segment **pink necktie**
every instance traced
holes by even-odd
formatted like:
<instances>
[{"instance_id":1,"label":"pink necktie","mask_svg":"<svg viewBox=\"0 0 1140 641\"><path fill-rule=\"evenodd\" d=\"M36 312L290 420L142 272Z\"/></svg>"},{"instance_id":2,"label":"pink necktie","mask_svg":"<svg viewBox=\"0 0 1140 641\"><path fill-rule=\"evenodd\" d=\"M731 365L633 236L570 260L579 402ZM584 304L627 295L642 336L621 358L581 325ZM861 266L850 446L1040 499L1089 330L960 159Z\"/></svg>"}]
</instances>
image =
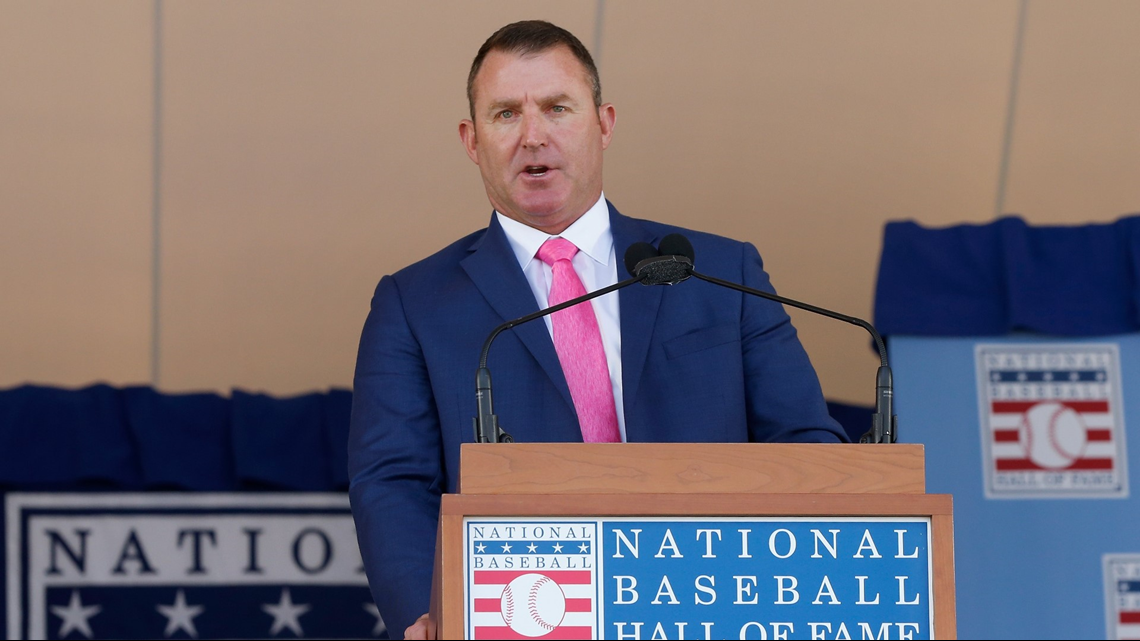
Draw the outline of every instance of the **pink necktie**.
<instances>
[{"instance_id":1,"label":"pink necktie","mask_svg":"<svg viewBox=\"0 0 1140 641\"><path fill-rule=\"evenodd\" d=\"M608 367L598 324L591 303L582 303L552 314L553 341L569 387L585 442L621 442ZM585 294L585 289L571 262L578 249L573 243L562 238L550 238L537 251L537 257L552 267L553 275L549 301L551 306Z\"/></svg>"}]
</instances>

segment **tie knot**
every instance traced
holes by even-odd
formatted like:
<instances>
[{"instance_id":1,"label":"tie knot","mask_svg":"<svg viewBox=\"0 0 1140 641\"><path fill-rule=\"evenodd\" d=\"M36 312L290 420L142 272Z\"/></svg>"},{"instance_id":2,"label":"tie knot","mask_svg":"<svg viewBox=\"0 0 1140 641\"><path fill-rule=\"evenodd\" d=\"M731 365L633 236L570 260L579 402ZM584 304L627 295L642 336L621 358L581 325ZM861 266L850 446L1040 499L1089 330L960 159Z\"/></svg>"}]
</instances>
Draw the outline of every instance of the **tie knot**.
<instances>
[{"instance_id":1,"label":"tie knot","mask_svg":"<svg viewBox=\"0 0 1140 641\"><path fill-rule=\"evenodd\" d=\"M560 237L555 237L547 240L539 249L537 253L537 257L548 265L553 266L556 261L563 260L570 260L579 250L572 242Z\"/></svg>"}]
</instances>

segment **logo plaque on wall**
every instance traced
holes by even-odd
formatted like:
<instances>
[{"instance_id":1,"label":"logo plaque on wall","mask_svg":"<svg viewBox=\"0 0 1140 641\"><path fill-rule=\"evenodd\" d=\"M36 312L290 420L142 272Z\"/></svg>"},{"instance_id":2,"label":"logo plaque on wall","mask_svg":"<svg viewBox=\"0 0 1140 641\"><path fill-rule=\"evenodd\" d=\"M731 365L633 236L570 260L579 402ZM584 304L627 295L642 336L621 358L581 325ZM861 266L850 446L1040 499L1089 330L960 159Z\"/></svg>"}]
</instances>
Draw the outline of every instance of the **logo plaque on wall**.
<instances>
[{"instance_id":1,"label":"logo plaque on wall","mask_svg":"<svg viewBox=\"0 0 1140 641\"><path fill-rule=\"evenodd\" d=\"M991 498L1127 498L1128 485L1118 345L1112 344L1033 344L981 344L976 347L981 434L986 497Z\"/></svg>"},{"instance_id":2,"label":"logo plaque on wall","mask_svg":"<svg viewBox=\"0 0 1140 641\"><path fill-rule=\"evenodd\" d=\"M1140 638L1140 554L1107 554L1103 557L1106 615L1106 639L1133 639Z\"/></svg>"}]
</instances>

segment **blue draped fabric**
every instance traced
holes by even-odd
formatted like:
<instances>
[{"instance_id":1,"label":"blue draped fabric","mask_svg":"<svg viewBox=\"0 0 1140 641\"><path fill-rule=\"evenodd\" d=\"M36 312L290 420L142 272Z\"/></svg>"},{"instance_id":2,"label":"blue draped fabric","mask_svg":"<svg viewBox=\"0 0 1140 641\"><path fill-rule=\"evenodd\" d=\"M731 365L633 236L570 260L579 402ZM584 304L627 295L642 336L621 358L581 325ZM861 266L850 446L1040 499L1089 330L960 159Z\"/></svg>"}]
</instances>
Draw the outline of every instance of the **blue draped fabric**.
<instances>
[{"instance_id":1,"label":"blue draped fabric","mask_svg":"<svg viewBox=\"0 0 1140 641\"><path fill-rule=\"evenodd\" d=\"M235 481L230 426L231 401L218 395L206 393L184 394L162 394L148 387L134 387L123 390L129 424L134 435L142 468L144 484L147 489L173 489L203 491L220 491L234 489Z\"/></svg>"},{"instance_id":2,"label":"blue draped fabric","mask_svg":"<svg viewBox=\"0 0 1140 641\"><path fill-rule=\"evenodd\" d=\"M874 323L882 335L953 336L1003 335L1017 330L1060 336L1123 334L1140 330L1140 216L1129 216L1112 223L1075 226L1031 226L1018 217L1007 217L984 225L962 225L937 229L925 228L913 222L893 222L886 225L875 300Z\"/></svg>"},{"instance_id":3,"label":"blue draped fabric","mask_svg":"<svg viewBox=\"0 0 1140 641\"><path fill-rule=\"evenodd\" d=\"M306 491L347 491L346 450L351 392L343 389L286 398L235 391L230 399L214 393L165 394L148 387L116 388L101 384L75 390L28 385L0 391L0 489L39 490L69 490L82 489L222 491L268 489Z\"/></svg>"},{"instance_id":4,"label":"blue draped fabric","mask_svg":"<svg viewBox=\"0 0 1140 641\"><path fill-rule=\"evenodd\" d=\"M829 413L844 429L851 441L857 443L862 435L872 428L872 416L875 408L828 401L827 405Z\"/></svg>"},{"instance_id":5,"label":"blue draped fabric","mask_svg":"<svg viewBox=\"0 0 1140 641\"><path fill-rule=\"evenodd\" d=\"M140 485L141 477L135 444L127 424L121 391L105 385L96 385L78 390L67 390L31 385L26 385L0 393L0 487L32 489L49 489L79 487L112 487L135 488Z\"/></svg>"},{"instance_id":6,"label":"blue draped fabric","mask_svg":"<svg viewBox=\"0 0 1140 641\"><path fill-rule=\"evenodd\" d=\"M352 396L352 391L334 389L324 396L324 432L328 449L333 489L347 492L349 484L347 468L347 446Z\"/></svg>"},{"instance_id":7,"label":"blue draped fabric","mask_svg":"<svg viewBox=\"0 0 1140 641\"><path fill-rule=\"evenodd\" d=\"M332 489L331 471L324 430L322 394L311 394L283 399L235 390L233 394L233 440L236 472L239 479L245 486L298 491L319 491Z\"/></svg>"}]
</instances>

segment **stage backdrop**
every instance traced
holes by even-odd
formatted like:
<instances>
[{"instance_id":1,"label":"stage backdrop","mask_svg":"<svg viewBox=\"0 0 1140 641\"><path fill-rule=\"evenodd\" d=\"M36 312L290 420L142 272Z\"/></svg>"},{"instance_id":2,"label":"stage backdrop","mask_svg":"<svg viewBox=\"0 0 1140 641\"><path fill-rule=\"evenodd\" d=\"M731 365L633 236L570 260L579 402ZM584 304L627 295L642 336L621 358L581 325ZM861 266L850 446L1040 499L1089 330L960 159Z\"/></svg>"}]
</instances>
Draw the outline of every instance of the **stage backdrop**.
<instances>
[{"instance_id":1,"label":"stage backdrop","mask_svg":"<svg viewBox=\"0 0 1140 641\"><path fill-rule=\"evenodd\" d=\"M1140 467L1140 436L1135 415L1140 409L1140 287L1140 217L1126 217L1113 224L1066 227L1032 227L1013 217L990 223L929 230L912 223L892 223L886 228L876 301L876 324L887 337L895 378L900 441L926 444L927 491L954 495L958 624L960 638L1140 638L1140 503L1129 477Z\"/></svg>"}]
</instances>

